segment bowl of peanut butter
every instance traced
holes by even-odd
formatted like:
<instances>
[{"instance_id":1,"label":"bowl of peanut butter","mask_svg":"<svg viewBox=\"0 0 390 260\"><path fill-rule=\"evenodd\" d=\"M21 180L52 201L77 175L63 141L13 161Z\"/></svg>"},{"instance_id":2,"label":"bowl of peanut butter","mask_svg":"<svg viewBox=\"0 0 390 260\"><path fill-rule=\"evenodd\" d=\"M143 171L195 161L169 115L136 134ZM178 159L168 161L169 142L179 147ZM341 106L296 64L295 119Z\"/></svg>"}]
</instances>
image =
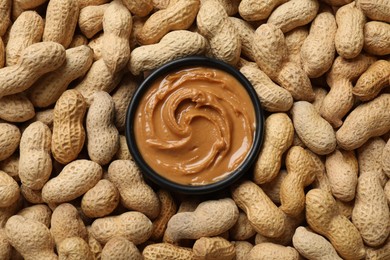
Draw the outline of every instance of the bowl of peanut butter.
<instances>
[{"instance_id":1,"label":"bowl of peanut butter","mask_svg":"<svg viewBox=\"0 0 390 260\"><path fill-rule=\"evenodd\" d=\"M209 58L196 56L179 59L166 64L151 73L142 83L134 94L128 108L126 122L126 136L129 149L135 162L139 166L145 177L158 185L169 190L189 194L204 194L214 192L226 188L250 171L258 156L262 141L264 117L262 109L257 95L250 82L235 68L221 61Z\"/></svg>"}]
</instances>

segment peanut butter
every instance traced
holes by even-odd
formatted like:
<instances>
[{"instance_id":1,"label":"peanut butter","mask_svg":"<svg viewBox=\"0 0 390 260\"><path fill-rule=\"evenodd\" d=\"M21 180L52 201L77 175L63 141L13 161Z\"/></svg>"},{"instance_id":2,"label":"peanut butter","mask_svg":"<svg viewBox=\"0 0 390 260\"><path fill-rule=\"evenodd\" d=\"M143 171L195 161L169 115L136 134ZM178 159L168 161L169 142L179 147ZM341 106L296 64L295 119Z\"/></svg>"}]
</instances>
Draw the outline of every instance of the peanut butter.
<instances>
[{"instance_id":1,"label":"peanut butter","mask_svg":"<svg viewBox=\"0 0 390 260\"><path fill-rule=\"evenodd\" d=\"M143 158L155 172L176 183L187 185L200 185L212 183L224 178L240 166L247 156L252 146L256 124L254 107L246 90L236 78L221 70L204 67L193 67L179 70L162 77L155 81L142 98L137 109L134 125L134 130L137 146Z\"/></svg>"}]
</instances>

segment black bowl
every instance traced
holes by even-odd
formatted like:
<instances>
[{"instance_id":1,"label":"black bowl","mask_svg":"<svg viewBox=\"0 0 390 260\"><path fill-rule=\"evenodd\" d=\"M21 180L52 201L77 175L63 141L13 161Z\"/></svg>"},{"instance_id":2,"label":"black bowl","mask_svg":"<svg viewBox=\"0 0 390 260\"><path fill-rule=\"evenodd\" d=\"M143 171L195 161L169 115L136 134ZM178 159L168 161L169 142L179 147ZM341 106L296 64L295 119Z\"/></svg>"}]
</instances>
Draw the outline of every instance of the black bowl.
<instances>
[{"instance_id":1,"label":"black bowl","mask_svg":"<svg viewBox=\"0 0 390 260\"><path fill-rule=\"evenodd\" d=\"M180 59L170 62L157 69L145 79L135 92L129 105L126 117L126 136L127 142L131 155L145 177L161 187L176 192L187 194L205 194L215 192L228 187L244 175L250 171L251 167L256 161L261 147L263 134L264 117L258 96L251 84L242 73L230 65L219 60L203 57L194 56ZM237 169L228 175L227 177L216 182L204 185L196 185L192 186L175 183L163 177L157 173L145 162L138 149L135 139L133 121L139 103L144 94L151 84L160 77L177 70L181 68L187 68L193 66L201 66L219 69L228 73L236 78L243 86L247 91L252 101L254 107L255 113L256 126L254 139L252 147L246 158Z\"/></svg>"}]
</instances>

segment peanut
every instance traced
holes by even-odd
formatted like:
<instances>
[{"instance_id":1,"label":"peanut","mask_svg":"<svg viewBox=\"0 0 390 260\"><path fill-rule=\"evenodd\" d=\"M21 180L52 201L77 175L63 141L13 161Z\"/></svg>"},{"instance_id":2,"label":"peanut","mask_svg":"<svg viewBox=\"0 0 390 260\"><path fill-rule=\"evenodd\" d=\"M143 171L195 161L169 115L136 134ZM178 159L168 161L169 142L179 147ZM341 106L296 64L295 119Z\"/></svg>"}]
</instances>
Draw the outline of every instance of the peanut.
<instances>
[{"instance_id":1,"label":"peanut","mask_svg":"<svg viewBox=\"0 0 390 260\"><path fill-rule=\"evenodd\" d=\"M92 102L86 117L86 126L88 141L87 147L88 151L88 154L92 161L99 163L100 165L104 165L108 164L116 153L119 147L119 135L118 131L114 125L114 103L111 96L107 93L102 91L94 94Z\"/></svg>"},{"instance_id":2,"label":"peanut","mask_svg":"<svg viewBox=\"0 0 390 260\"><path fill-rule=\"evenodd\" d=\"M229 16L232 16L238 13L239 3L240 5L241 0L216 0L218 2L222 5ZM205 1L209 1L207 0L201 0L201 4L202 3Z\"/></svg>"},{"instance_id":3,"label":"peanut","mask_svg":"<svg viewBox=\"0 0 390 260\"><path fill-rule=\"evenodd\" d=\"M356 6L355 2L346 5L339 8L336 14L336 21L338 26L335 37L335 46L337 51L339 55L346 59L351 59L357 57L363 48L364 42L364 36L363 31L366 19L362 11Z\"/></svg>"},{"instance_id":4,"label":"peanut","mask_svg":"<svg viewBox=\"0 0 390 260\"><path fill-rule=\"evenodd\" d=\"M42 42L33 44L26 48L22 51L19 60L17 64L0 69L0 97L13 94L19 93L31 87L34 82L42 75L56 69L62 65L65 60L65 50L63 46L53 42Z\"/></svg>"},{"instance_id":5,"label":"peanut","mask_svg":"<svg viewBox=\"0 0 390 260\"><path fill-rule=\"evenodd\" d=\"M9 25L11 24L10 15L11 10L11 6L12 2L9 0L1 0L0 3L0 36L3 36L7 30Z\"/></svg>"},{"instance_id":6,"label":"peanut","mask_svg":"<svg viewBox=\"0 0 390 260\"><path fill-rule=\"evenodd\" d=\"M364 29L364 47L363 47L365 51L371 54L378 55L386 55L390 54L390 25L384 22L370 21L365 24Z\"/></svg>"},{"instance_id":7,"label":"peanut","mask_svg":"<svg viewBox=\"0 0 390 260\"><path fill-rule=\"evenodd\" d=\"M223 259L231 260L235 258L235 248L230 242L226 240L221 237L203 237L195 241L193 248L193 251L196 258L201 259L206 259L225 260Z\"/></svg>"},{"instance_id":8,"label":"peanut","mask_svg":"<svg viewBox=\"0 0 390 260\"><path fill-rule=\"evenodd\" d=\"M123 131L125 128L125 124L127 109L131 99L134 93L138 86L138 84L134 77L130 75L125 75L119 85L115 91L112 95L113 100L115 105L115 126L119 131Z\"/></svg>"},{"instance_id":9,"label":"peanut","mask_svg":"<svg viewBox=\"0 0 390 260\"><path fill-rule=\"evenodd\" d=\"M204 36L209 42L212 56L218 59L233 65L237 64L241 51L241 42L240 37L235 28L233 22L229 19L227 14L222 5L215 1L205 1L200 7L197 18L197 24L200 34Z\"/></svg>"},{"instance_id":10,"label":"peanut","mask_svg":"<svg viewBox=\"0 0 390 260\"><path fill-rule=\"evenodd\" d=\"M388 1L382 0L357 0L357 5L363 12L367 17L373 20L382 21L389 23L390 23L390 4Z\"/></svg>"},{"instance_id":11,"label":"peanut","mask_svg":"<svg viewBox=\"0 0 390 260\"><path fill-rule=\"evenodd\" d=\"M142 17L148 15L152 10L153 9L152 0L123 0L123 4L129 9L129 11L135 15Z\"/></svg>"},{"instance_id":12,"label":"peanut","mask_svg":"<svg viewBox=\"0 0 390 260\"><path fill-rule=\"evenodd\" d=\"M130 211L117 216L113 216L101 218L96 219L91 226L91 233L101 244L105 244L111 239L116 236L122 236L130 241L136 245L140 244L146 241L150 236L152 232L152 223L146 216L139 212Z\"/></svg>"},{"instance_id":13,"label":"peanut","mask_svg":"<svg viewBox=\"0 0 390 260\"><path fill-rule=\"evenodd\" d=\"M232 242L235 248L236 254L236 260L246 260L250 251L253 247L254 246L250 243L246 241L234 241Z\"/></svg>"},{"instance_id":14,"label":"peanut","mask_svg":"<svg viewBox=\"0 0 390 260\"><path fill-rule=\"evenodd\" d=\"M321 117L315 109L313 105L308 102L304 101L295 102L291 110L293 124L296 132L299 137L306 146L311 150L316 153L320 155L328 154L334 151L336 144L336 140L335 133L332 127L326 120Z\"/></svg>"},{"instance_id":15,"label":"peanut","mask_svg":"<svg viewBox=\"0 0 390 260\"><path fill-rule=\"evenodd\" d=\"M354 0L323 0L321 1L329 5L337 7L345 5L350 3Z\"/></svg>"},{"instance_id":16,"label":"peanut","mask_svg":"<svg viewBox=\"0 0 390 260\"><path fill-rule=\"evenodd\" d=\"M84 145L85 137L85 131L83 125L84 116L86 111L86 103L82 95L77 90L66 90L60 97L56 103L54 109L53 130L51 150L52 150L53 156L58 162L65 164L70 162L77 158Z\"/></svg>"},{"instance_id":17,"label":"peanut","mask_svg":"<svg viewBox=\"0 0 390 260\"><path fill-rule=\"evenodd\" d=\"M285 170L280 170L276 177L270 182L265 183L260 185L261 188L267 195L275 204L280 205L280 187L282 182L285 178L287 175L287 171Z\"/></svg>"},{"instance_id":18,"label":"peanut","mask_svg":"<svg viewBox=\"0 0 390 260\"><path fill-rule=\"evenodd\" d=\"M22 208L23 200L24 199L20 198L16 202L11 205L7 207L0 207L0 230L5 227L5 225L7 221L10 217L14 215Z\"/></svg>"},{"instance_id":19,"label":"peanut","mask_svg":"<svg viewBox=\"0 0 390 260\"><path fill-rule=\"evenodd\" d=\"M72 48L66 50L66 59L62 66L40 78L28 91L30 100L34 105L36 107L48 107L56 102L72 81L83 76L88 71L92 64L93 56L93 52L88 46L83 45L78 47Z\"/></svg>"},{"instance_id":20,"label":"peanut","mask_svg":"<svg viewBox=\"0 0 390 260\"><path fill-rule=\"evenodd\" d=\"M27 187L22 184L20 187L20 191L22 195L25 199L27 201L34 204L39 204L44 203L43 199L42 198L41 190L33 190Z\"/></svg>"},{"instance_id":21,"label":"peanut","mask_svg":"<svg viewBox=\"0 0 390 260\"><path fill-rule=\"evenodd\" d=\"M167 243L158 243L156 244L148 245L143 251L142 253L144 260L156 260L154 259L167 260L173 259L182 260L194 260L195 258L194 254L191 249L177 246Z\"/></svg>"},{"instance_id":22,"label":"peanut","mask_svg":"<svg viewBox=\"0 0 390 260\"><path fill-rule=\"evenodd\" d=\"M128 148L127 141L126 137L124 135L120 135L119 138L119 148L114 158L117 160L132 160L132 157L130 153Z\"/></svg>"},{"instance_id":23,"label":"peanut","mask_svg":"<svg viewBox=\"0 0 390 260\"><path fill-rule=\"evenodd\" d=\"M382 157L382 167L385 174L390 178L390 162L389 157L390 159L390 143L389 139L383 150Z\"/></svg>"},{"instance_id":24,"label":"peanut","mask_svg":"<svg viewBox=\"0 0 390 260\"><path fill-rule=\"evenodd\" d=\"M142 46L135 49L131 52L130 60L128 64L128 68L133 75L137 75L146 70L152 70L170 61L192 55L199 55L204 53L208 47L208 41L202 36L200 34L182 30L177 31L174 31L167 34L162 38L158 44Z\"/></svg>"},{"instance_id":25,"label":"peanut","mask_svg":"<svg viewBox=\"0 0 390 260\"><path fill-rule=\"evenodd\" d=\"M390 69L390 62L383 60L378 60L371 65L359 78L355 86L352 91L355 96L359 99L363 101L368 101L374 99L380 92L383 88L389 85Z\"/></svg>"},{"instance_id":26,"label":"peanut","mask_svg":"<svg viewBox=\"0 0 390 260\"><path fill-rule=\"evenodd\" d=\"M19 155L16 151L15 153L11 155L11 156L4 160L0 161L0 170L4 171L5 172L15 180L18 181L20 181L19 175Z\"/></svg>"},{"instance_id":27,"label":"peanut","mask_svg":"<svg viewBox=\"0 0 390 260\"><path fill-rule=\"evenodd\" d=\"M10 176L6 173L2 171L0 171L0 207L6 207L10 206L18 200L20 195L19 188L17 182Z\"/></svg>"},{"instance_id":28,"label":"peanut","mask_svg":"<svg viewBox=\"0 0 390 260\"><path fill-rule=\"evenodd\" d=\"M107 242L102 251L101 255L101 259L104 260L116 259L117 260L124 260L128 259L137 260L142 260L142 257L138 249L133 243L126 239L122 237L114 237Z\"/></svg>"},{"instance_id":29,"label":"peanut","mask_svg":"<svg viewBox=\"0 0 390 260\"><path fill-rule=\"evenodd\" d=\"M369 138L382 135L390 130L390 94L382 94L373 100L364 104L360 105L349 114L341 128L336 133L336 138L339 146L346 150L350 150L355 149L363 145Z\"/></svg>"},{"instance_id":30,"label":"peanut","mask_svg":"<svg viewBox=\"0 0 390 260\"><path fill-rule=\"evenodd\" d=\"M309 29L305 26L301 27L298 27L290 31L285 34L285 39L287 50L289 60L299 65L301 65L301 50L306 38L307 38L309 34Z\"/></svg>"},{"instance_id":31,"label":"peanut","mask_svg":"<svg viewBox=\"0 0 390 260\"><path fill-rule=\"evenodd\" d=\"M335 18L332 13L328 11L320 12L313 21L310 28L310 32L307 38L305 39L300 51L301 58L301 62L304 70L309 78L316 78L322 75L330 69L332 65L334 58L336 52L334 42L337 27Z\"/></svg>"},{"instance_id":32,"label":"peanut","mask_svg":"<svg viewBox=\"0 0 390 260\"><path fill-rule=\"evenodd\" d=\"M74 34L73 38L69 46L69 48L73 48L78 47L82 45L86 45L88 44L88 40L84 35L80 34Z\"/></svg>"},{"instance_id":33,"label":"peanut","mask_svg":"<svg viewBox=\"0 0 390 260\"><path fill-rule=\"evenodd\" d=\"M248 23L245 21L235 17L229 17L229 19L232 23L235 28L235 29L239 36L241 43L241 54L248 58L249 60L254 61L253 47L253 43L252 39L255 31L253 27Z\"/></svg>"},{"instance_id":34,"label":"peanut","mask_svg":"<svg viewBox=\"0 0 390 260\"><path fill-rule=\"evenodd\" d=\"M9 244L4 230L2 229L0 229L0 259L6 259L4 260L11 259L12 248L10 244Z\"/></svg>"},{"instance_id":35,"label":"peanut","mask_svg":"<svg viewBox=\"0 0 390 260\"><path fill-rule=\"evenodd\" d=\"M339 213L336 202L329 192L318 189L311 189L306 196L306 219L311 229L312 229L317 233L324 236L329 240L340 256L346 259L360 259L365 256L365 252L363 242L360 234L357 228L344 216Z\"/></svg>"},{"instance_id":36,"label":"peanut","mask_svg":"<svg viewBox=\"0 0 390 260\"><path fill-rule=\"evenodd\" d=\"M14 125L6 123L0 123L0 161L4 160L11 156L17 148L18 148L21 136L20 130Z\"/></svg>"},{"instance_id":37,"label":"peanut","mask_svg":"<svg viewBox=\"0 0 390 260\"><path fill-rule=\"evenodd\" d=\"M248 260L270 260L285 259L298 260L299 258L299 254L297 250L291 247L286 247L281 245L270 243L262 243L257 245L252 248L248 255Z\"/></svg>"},{"instance_id":38,"label":"peanut","mask_svg":"<svg viewBox=\"0 0 390 260\"><path fill-rule=\"evenodd\" d=\"M169 221L172 216L176 214L177 210L177 207L175 202L171 194L167 191L163 190L159 190L157 193L158 198L161 204L161 209L159 214L155 220L153 222L153 232L151 236L151 239L156 241L162 239L166 229L168 221Z\"/></svg>"},{"instance_id":39,"label":"peanut","mask_svg":"<svg viewBox=\"0 0 390 260\"><path fill-rule=\"evenodd\" d=\"M40 190L49 179L52 171L52 163L50 150L52 137L51 132L48 126L41 122L37 121L29 125L23 133L21 138L20 145L19 174L22 184L27 187L34 190Z\"/></svg>"},{"instance_id":40,"label":"peanut","mask_svg":"<svg viewBox=\"0 0 390 260\"><path fill-rule=\"evenodd\" d=\"M72 237L64 239L59 245L58 248L58 252L59 260L64 259L76 259L93 260L94 258L92 253L86 241L78 237Z\"/></svg>"},{"instance_id":41,"label":"peanut","mask_svg":"<svg viewBox=\"0 0 390 260\"><path fill-rule=\"evenodd\" d=\"M240 241L249 239L254 236L257 233L251 225L249 220L247 216L244 212L240 211L238 219L234 226L229 230L229 238L234 240L238 240Z\"/></svg>"},{"instance_id":42,"label":"peanut","mask_svg":"<svg viewBox=\"0 0 390 260\"><path fill-rule=\"evenodd\" d=\"M259 1L249 0L242 0L239 6L239 13L242 18L248 21L256 21L260 20L267 19L273 10L274 9L278 6L286 2L286 0L272 0L257 2Z\"/></svg>"},{"instance_id":43,"label":"peanut","mask_svg":"<svg viewBox=\"0 0 390 260\"><path fill-rule=\"evenodd\" d=\"M35 113L34 107L30 100L22 93L11 95L4 97L0 99L0 107L2 107L0 114L0 118L5 120L9 122L24 122L34 117Z\"/></svg>"},{"instance_id":44,"label":"peanut","mask_svg":"<svg viewBox=\"0 0 390 260\"><path fill-rule=\"evenodd\" d=\"M308 259L313 260L317 260L322 259L327 260L343 260L338 255L331 243L321 236L315 233L309 231L304 227L298 227L295 232L293 239L293 244L295 249L303 256Z\"/></svg>"},{"instance_id":45,"label":"peanut","mask_svg":"<svg viewBox=\"0 0 390 260\"><path fill-rule=\"evenodd\" d=\"M367 260L382 259L386 259L390 257L390 239L387 239L386 243L381 247L379 248L367 248L366 253L366 258Z\"/></svg>"},{"instance_id":46,"label":"peanut","mask_svg":"<svg viewBox=\"0 0 390 260\"><path fill-rule=\"evenodd\" d=\"M323 101L325 97L328 93L328 91L323 88L318 87L314 87L315 99L312 103L312 106L313 104L315 110L319 113L320 113L323 102Z\"/></svg>"},{"instance_id":47,"label":"peanut","mask_svg":"<svg viewBox=\"0 0 390 260\"><path fill-rule=\"evenodd\" d=\"M39 205L34 205L23 209L18 212L17 215L23 216L24 218L38 221L44 224L45 226L49 228L51 220L52 212L50 208L46 205L42 204L37 204Z\"/></svg>"},{"instance_id":48,"label":"peanut","mask_svg":"<svg viewBox=\"0 0 390 260\"><path fill-rule=\"evenodd\" d=\"M88 6L100 5L108 3L111 0L78 0L78 2L80 9L84 8Z\"/></svg>"},{"instance_id":49,"label":"peanut","mask_svg":"<svg viewBox=\"0 0 390 260\"><path fill-rule=\"evenodd\" d=\"M198 12L200 4L200 0L179 0L167 7L166 9L158 11L150 16L143 26L141 30L137 35L137 41L144 45L149 44L153 44L158 42L162 39L164 35L173 30L184 30L189 28L194 21Z\"/></svg>"},{"instance_id":50,"label":"peanut","mask_svg":"<svg viewBox=\"0 0 390 260\"><path fill-rule=\"evenodd\" d=\"M239 214L238 209L233 200L229 198L217 200L211 200L200 203L194 212L183 212L175 214L168 222L166 231L163 240L166 242L175 243L182 239L198 239L205 236L215 236L227 231L236 223Z\"/></svg>"},{"instance_id":51,"label":"peanut","mask_svg":"<svg viewBox=\"0 0 390 260\"><path fill-rule=\"evenodd\" d=\"M338 209L340 213L341 214L349 219L351 219L352 215L352 213L354 205L354 201L346 202L340 200L336 198L336 202Z\"/></svg>"},{"instance_id":52,"label":"peanut","mask_svg":"<svg viewBox=\"0 0 390 260\"><path fill-rule=\"evenodd\" d=\"M13 20L15 20L24 12L28 10L39 9L37 8L47 2L47 0L15 0L13 1L12 12L12 16Z\"/></svg>"},{"instance_id":53,"label":"peanut","mask_svg":"<svg viewBox=\"0 0 390 260\"><path fill-rule=\"evenodd\" d=\"M91 38L103 29L103 17L104 13L108 7L110 5L108 4L102 4L104 5L92 6L87 6L81 9L80 12L78 20L78 24L81 32L84 35L89 39Z\"/></svg>"},{"instance_id":54,"label":"peanut","mask_svg":"<svg viewBox=\"0 0 390 260\"><path fill-rule=\"evenodd\" d=\"M70 45L75 31L78 19L79 13L79 7L78 0L51 0L47 6L45 26L43 34L43 41L53 41L62 44L66 48Z\"/></svg>"},{"instance_id":55,"label":"peanut","mask_svg":"<svg viewBox=\"0 0 390 260\"><path fill-rule=\"evenodd\" d=\"M89 41L88 46L89 47L93 50L93 60L96 61L100 59L101 59L101 55L102 41L104 33L101 33L97 35Z\"/></svg>"},{"instance_id":56,"label":"peanut","mask_svg":"<svg viewBox=\"0 0 390 260\"><path fill-rule=\"evenodd\" d=\"M50 179L45 185L42 190L42 196L43 200L47 203L60 203L70 201L86 193L90 189L95 186L97 182L101 179L102 175L102 168L96 163L91 161L85 160L76 160L66 165L57 177Z\"/></svg>"},{"instance_id":57,"label":"peanut","mask_svg":"<svg viewBox=\"0 0 390 260\"><path fill-rule=\"evenodd\" d=\"M390 205L390 181L387 181L386 186L385 184L384 190L387 200L389 207Z\"/></svg>"},{"instance_id":58,"label":"peanut","mask_svg":"<svg viewBox=\"0 0 390 260\"><path fill-rule=\"evenodd\" d=\"M6 65L11 66L17 64L20 57L22 51L27 47L35 43L40 42L43 34L44 27L44 23L42 18L39 14L34 11L26 11L21 14L15 21L11 27L8 38L8 42L6 46Z\"/></svg>"},{"instance_id":59,"label":"peanut","mask_svg":"<svg viewBox=\"0 0 390 260\"><path fill-rule=\"evenodd\" d=\"M4 43L1 37L0 38L0 68L3 68L5 63L5 54Z\"/></svg>"}]
</instances>

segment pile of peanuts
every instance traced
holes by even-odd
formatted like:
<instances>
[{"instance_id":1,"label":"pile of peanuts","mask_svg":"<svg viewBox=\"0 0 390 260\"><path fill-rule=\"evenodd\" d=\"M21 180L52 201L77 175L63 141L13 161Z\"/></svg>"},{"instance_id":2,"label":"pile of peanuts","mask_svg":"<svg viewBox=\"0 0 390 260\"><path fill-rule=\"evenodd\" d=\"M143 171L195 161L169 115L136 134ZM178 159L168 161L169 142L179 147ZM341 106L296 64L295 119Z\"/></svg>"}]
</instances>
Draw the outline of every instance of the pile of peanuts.
<instances>
[{"instance_id":1,"label":"pile of peanuts","mask_svg":"<svg viewBox=\"0 0 390 260\"><path fill-rule=\"evenodd\" d=\"M51 259L85 260L98 259L220 259L224 260L287 259L390 259L390 91L390 0L113 0L0 0L0 259L46 260ZM124 134L126 109L134 92L148 72L167 62L190 55L204 55L224 61L238 68L252 83L266 112L265 133L259 157L252 172L228 189L208 196L186 196L149 186L129 154Z\"/></svg>"}]
</instances>

